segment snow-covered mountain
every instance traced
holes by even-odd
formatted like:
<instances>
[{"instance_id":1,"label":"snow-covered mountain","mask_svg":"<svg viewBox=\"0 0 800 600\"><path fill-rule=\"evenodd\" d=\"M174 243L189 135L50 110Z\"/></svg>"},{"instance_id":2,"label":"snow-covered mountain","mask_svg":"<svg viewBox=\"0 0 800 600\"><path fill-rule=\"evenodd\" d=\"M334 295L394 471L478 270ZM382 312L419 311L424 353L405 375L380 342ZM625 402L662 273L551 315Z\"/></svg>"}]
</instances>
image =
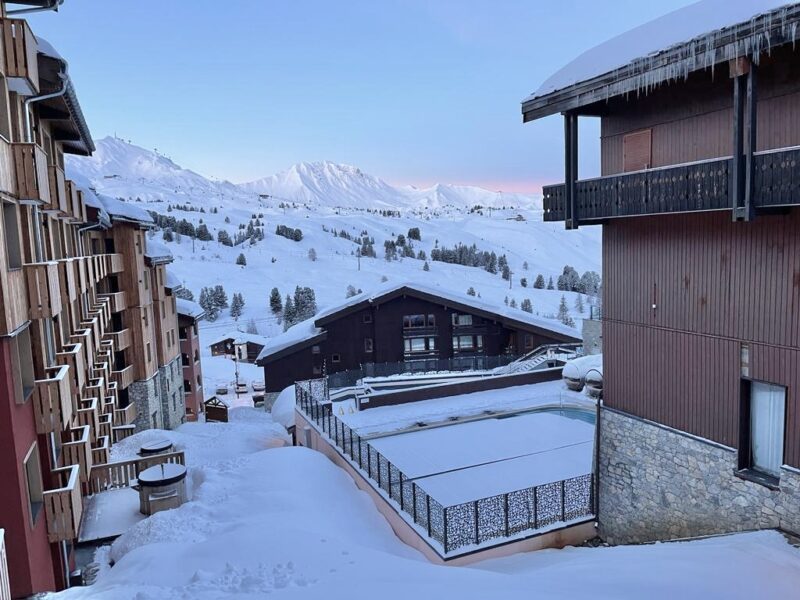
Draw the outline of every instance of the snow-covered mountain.
<instances>
[{"instance_id":1,"label":"snow-covered mountain","mask_svg":"<svg viewBox=\"0 0 800 600\"><path fill-rule=\"evenodd\" d=\"M211 179L185 169L165 157L117 139L107 138L96 142L98 150L92 158L69 158L67 176L97 191L197 227L202 220L214 238L210 241L191 240L185 235L166 242L176 259L170 269L197 298L202 287L222 284L229 294L240 292L245 300L244 313L236 324L225 310L218 321L201 326L205 341L234 327L255 326L261 334L273 336L283 330L266 303L273 286L285 297L298 286L314 287L319 308L344 302L348 285L368 291L385 282L416 281L462 295L471 287L485 302L513 306L530 299L534 313L547 318L556 314L563 292L531 287L538 274L555 280L567 263L579 271L600 270L600 228L566 232L561 223L543 223L540 204L533 196L502 195L472 187L441 185L425 190L395 187L356 168L327 163L300 164L280 174L243 186ZM481 268L430 260L434 248L453 248L459 244L506 256L512 275L510 281ZM383 246L409 234L411 228L420 229L420 240L413 239L413 256L399 251L397 260L385 260ZM231 246L217 241L222 230L235 240L243 238L250 224L264 231L263 237ZM373 242L376 256L358 258L356 251L365 237ZM302 240L295 241L276 234L279 226L302 230ZM565 294L576 323L582 317L575 305L575 294ZM163 242L163 231L148 234ZM501 208L474 211L475 205ZM240 255L244 255L246 266L236 264Z\"/></svg>"}]
</instances>

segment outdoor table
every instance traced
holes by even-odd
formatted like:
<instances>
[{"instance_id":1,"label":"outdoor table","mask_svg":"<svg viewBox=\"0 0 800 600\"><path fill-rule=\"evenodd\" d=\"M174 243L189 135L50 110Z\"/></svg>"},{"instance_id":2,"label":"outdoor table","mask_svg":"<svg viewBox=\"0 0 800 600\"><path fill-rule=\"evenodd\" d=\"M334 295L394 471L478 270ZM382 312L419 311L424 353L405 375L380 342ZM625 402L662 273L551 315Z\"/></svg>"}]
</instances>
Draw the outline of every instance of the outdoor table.
<instances>
[{"instance_id":1,"label":"outdoor table","mask_svg":"<svg viewBox=\"0 0 800 600\"><path fill-rule=\"evenodd\" d=\"M161 439L143 444L140 448L139 455L143 457L153 456L170 452L173 448L172 442L167 439Z\"/></svg>"},{"instance_id":2,"label":"outdoor table","mask_svg":"<svg viewBox=\"0 0 800 600\"><path fill-rule=\"evenodd\" d=\"M148 516L160 511L178 507L186 501L186 478L187 470L185 466L177 463L162 463L148 468L138 474L138 480L140 507L140 512Z\"/></svg>"}]
</instances>

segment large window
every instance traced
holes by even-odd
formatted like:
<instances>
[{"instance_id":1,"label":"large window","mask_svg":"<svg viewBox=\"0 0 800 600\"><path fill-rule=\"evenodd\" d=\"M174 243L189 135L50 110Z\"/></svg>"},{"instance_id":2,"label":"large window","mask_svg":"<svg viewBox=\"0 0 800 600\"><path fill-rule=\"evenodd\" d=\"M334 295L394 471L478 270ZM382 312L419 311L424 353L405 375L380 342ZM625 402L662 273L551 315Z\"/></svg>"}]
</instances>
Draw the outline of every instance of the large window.
<instances>
[{"instance_id":1,"label":"large window","mask_svg":"<svg viewBox=\"0 0 800 600\"><path fill-rule=\"evenodd\" d=\"M18 220L17 206L13 203L0 201L2 204L3 229L4 233L7 259L9 269L16 269L22 267L22 251L21 247Z\"/></svg>"},{"instance_id":2,"label":"large window","mask_svg":"<svg viewBox=\"0 0 800 600\"><path fill-rule=\"evenodd\" d=\"M431 314L426 315L424 314L419 314L415 315L407 315L403 317L403 325L404 329L410 329L430 327L435 327L435 315Z\"/></svg>"},{"instance_id":3,"label":"large window","mask_svg":"<svg viewBox=\"0 0 800 600\"><path fill-rule=\"evenodd\" d=\"M43 503L43 487L40 462L37 450L37 444L34 442L25 456L23 465L26 478L26 485L28 496L32 525L34 525L42 507Z\"/></svg>"},{"instance_id":4,"label":"large window","mask_svg":"<svg viewBox=\"0 0 800 600\"><path fill-rule=\"evenodd\" d=\"M468 314L462 314L452 313L452 322L453 326L468 326L473 325L473 316Z\"/></svg>"},{"instance_id":5,"label":"large window","mask_svg":"<svg viewBox=\"0 0 800 600\"><path fill-rule=\"evenodd\" d=\"M30 331L27 327L11 338L11 355L13 379L15 390L15 398L17 403L21 404L27 401L33 391L35 384L35 377L33 369L33 360L31 346Z\"/></svg>"},{"instance_id":6,"label":"large window","mask_svg":"<svg viewBox=\"0 0 800 600\"><path fill-rule=\"evenodd\" d=\"M405 353L409 353L428 352L436 350L436 337L416 337L414 338L406 338L404 341L404 349Z\"/></svg>"},{"instance_id":7,"label":"large window","mask_svg":"<svg viewBox=\"0 0 800 600\"><path fill-rule=\"evenodd\" d=\"M754 381L746 382L743 388L742 423L742 438L740 448L740 467L778 480L784 458L784 442L786 402L786 388L775 384Z\"/></svg>"}]
</instances>

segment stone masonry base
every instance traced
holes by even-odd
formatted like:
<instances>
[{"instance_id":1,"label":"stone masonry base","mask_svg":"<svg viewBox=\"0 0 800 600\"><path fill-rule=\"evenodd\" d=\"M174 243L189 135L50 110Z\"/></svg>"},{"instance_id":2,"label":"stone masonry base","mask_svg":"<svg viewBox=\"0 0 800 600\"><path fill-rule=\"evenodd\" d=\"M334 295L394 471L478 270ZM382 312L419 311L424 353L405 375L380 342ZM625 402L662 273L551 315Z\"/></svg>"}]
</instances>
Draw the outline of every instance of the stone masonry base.
<instances>
[{"instance_id":1,"label":"stone masonry base","mask_svg":"<svg viewBox=\"0 0 800 600\"><path fill-rule=\"evenodd\" d=\"M800 532L800 472L787 468L783 468L778 491L736 476L737 454L734 450L604 408L601 415L599 518L601 537L613 544L647 542L768 528L779 528L796 534Z\"/></svg>"}]
</instances>

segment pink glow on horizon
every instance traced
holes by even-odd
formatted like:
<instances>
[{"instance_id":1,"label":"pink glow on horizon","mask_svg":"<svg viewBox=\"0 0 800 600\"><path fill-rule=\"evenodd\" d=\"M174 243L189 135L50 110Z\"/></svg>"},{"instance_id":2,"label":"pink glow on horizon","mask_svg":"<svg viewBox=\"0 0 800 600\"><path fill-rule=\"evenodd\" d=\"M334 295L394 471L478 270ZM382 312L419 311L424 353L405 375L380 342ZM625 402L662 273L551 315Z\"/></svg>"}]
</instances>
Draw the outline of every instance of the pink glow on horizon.
<instances>
[{"instance_id":1,"label":"pink glow on horizon","mask_svg":"<svg viewBox=\"0 0 800 600\"><path fill-rule=\"evenodd\" d=\"M553 181L549 181L544 182L532 180L528 181L463 181L448 180L444 181L435 181L429 182L423 181L405 182L399 181L390 183L398 187L402 186L411 185L417 188L422 189L430 188L437 183L446 183L454 185L479 187L491 191L500 191L508 193L537 194L541 194L542 186L551 184Z\"/></svg>"}]
</instances>

